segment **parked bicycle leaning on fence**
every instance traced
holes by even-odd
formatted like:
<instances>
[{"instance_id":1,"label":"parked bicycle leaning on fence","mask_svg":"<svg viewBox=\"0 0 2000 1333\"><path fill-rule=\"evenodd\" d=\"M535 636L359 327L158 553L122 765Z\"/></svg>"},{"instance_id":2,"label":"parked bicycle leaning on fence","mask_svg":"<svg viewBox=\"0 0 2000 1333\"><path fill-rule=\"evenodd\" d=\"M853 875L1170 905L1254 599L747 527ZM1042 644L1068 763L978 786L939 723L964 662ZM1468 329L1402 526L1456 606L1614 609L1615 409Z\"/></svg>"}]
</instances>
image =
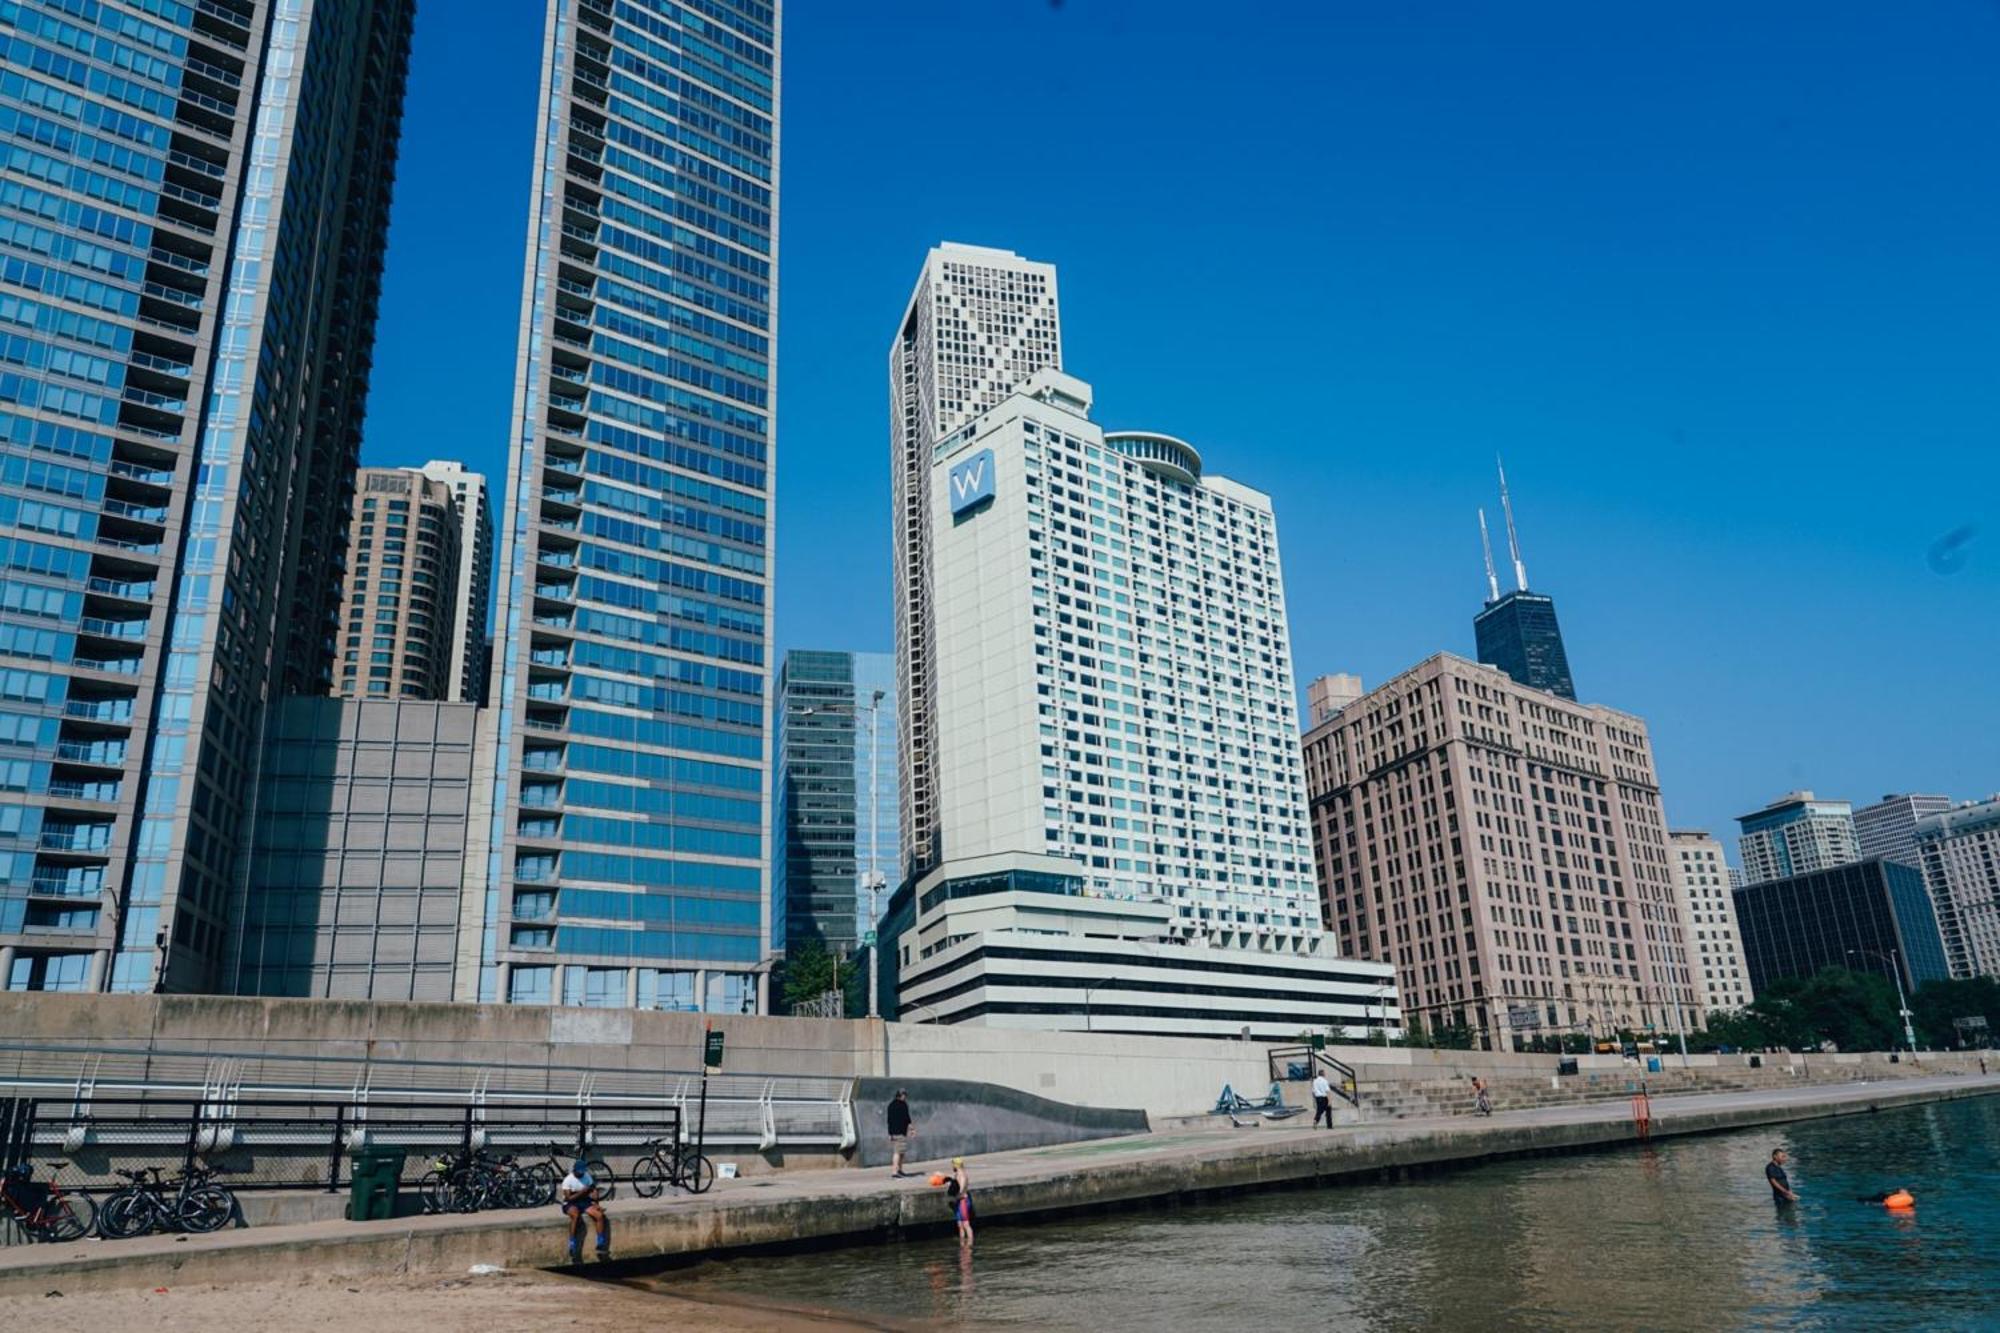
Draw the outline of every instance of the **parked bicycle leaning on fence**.
<instances>
[{"instance_id":1,"label":"parked bicycle leaning on fence","mask_svg":"<svg viewBox=\"0 0 2000 1333\"><path fill-rule=\"evenodd\" d=\"M82 1239L94 1233L97 1222L97 1205L86 1190L64 1191L54 1177L68 1162L51 1162L49 1181L34 1180L33 1166L23 1163L0 1172L0 1213L30 1242L62 1242Z\"/></svg>"},{"instance_id":2,"label":"parked bicycle leaning on fence","mask_svg":"<svg viewBox=\"0 0 2000 1333\"><path fill-rule=\"evenodd\" d=\"M99 1231L106 1239L124 1239L159 1230L205 1233L221 1229L237 1216L237 1201L233 1193L213 1180L222 1169L192 1162L178 1176L166 1181L157 1166L113 1172L129 1183L106 1199L99 1215Z\"/></svg>"}]
</instances>

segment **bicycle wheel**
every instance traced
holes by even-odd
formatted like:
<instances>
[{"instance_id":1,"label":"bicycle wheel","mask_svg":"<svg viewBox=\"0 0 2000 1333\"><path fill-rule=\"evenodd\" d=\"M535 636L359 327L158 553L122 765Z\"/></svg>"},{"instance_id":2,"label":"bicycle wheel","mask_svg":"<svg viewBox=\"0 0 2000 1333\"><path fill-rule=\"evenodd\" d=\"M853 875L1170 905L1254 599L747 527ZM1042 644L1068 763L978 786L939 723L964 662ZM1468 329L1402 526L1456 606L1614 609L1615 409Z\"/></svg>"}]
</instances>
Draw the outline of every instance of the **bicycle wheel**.
<instances>
[{"instance_id":1,"label":"bicycle wheel","mask_svg":"<svg viewBox=\"0 0 2000 1333\"><path fill-rule=\"evenodd\" d=\"M90 1236L96 1227L97 1211L95 1202L86 1191L70 1191L50 1202L44 1213L50 1240L59 1241L75 1241Z\"/></svg>"},{"instance_id":2,"label":"bicycle wheel","mask_svg":"<svg viewBox=\"0 0 2000 1333\"><path fill-rule=\"evenodd\" d=\"M509 1170L506 1178L507 1206L516 1209L523 1209L538 1206L541 1201L541 1181L534 1169L515 1167Z\"/></svg>"},{"instance_id":3,"label":"bicycle wheel","mask_svg":"<svg viewBox=\"0 0 2000 1333\"><path fill-rule=\"evenodd\" d=\"M706 1192L714 1182L714 1168L710 1160L704 1156L690 1152L682 1160L681 1184L692 1193L699 1194Z\"/></svg>"},{"instance_id":4,"label":"bicycle wheel","mask_svg":"<svg viewBox=\"0 0 2000 1333\"><path fill-rule=\"evenodd\" d=\"M493 1206L497 1195L497 1179L490 1170L475 1167L462 1173L454 1179L456 1211L468 1213L485 1209Z\"/></svg>"},{"instance_id":5,"label":"bicycle wheel","mask_svg":"<svg viewBox=\"0 0 2000 1333\"><path fill-rule=\"evenodd\" d=\"M593 1180L599 1201L604 1202L611 1201L615 1196L617 1179L607 1162L600 1159L593 1159L586 1162L586 1167Z\"/></svg>"},{"instance_id":6,"label":"bicycle wheel","mask_svg":"<svg viewBox=\"0 0 2000 1333\"><path fill-rule=\"evenodd\" d=\"M630 1174L630 1180L635 1194L642 1198L656 1198L663 1192L668 1180L667 1173L656 1156L647 1155L635 1163Z\"/></svg>"},{"instance_id":7,"label":"bicycle wheel","mask_svg":"<svg viewBox=\"0 0 2000 1333\"><path fill-rule=\"evenodd\" d=\"M108 1239L130 1238L152 1231L159 1208L151 1195L143 1190L127 1188L111 1195L99 1211L98 1222L100 1234Z\"/></svg>"},{"instance_id":8,"label":"bicycle wheel","mask_svg":"<svg viewBox=\"0 0 2000 1333\"><path fill-rule=\"evenodd\" d=\"M427 1213L439 1213L450 1211L447 1205L449 1190L447 1177L437 1169L432 1169L424 1174L419 1183L418 1190L423 1209Z\"/></svg>"},{"instance_id":9,"label":"bicycle wheel","mask_svg":"<svg viewBox=\"0 0 2000 1333\"><path fill-rule=\"evenodd\" d=\"M532 1165L524 1171L524 1176L532 1182L533 1196L530 1206L547 1206L555 1202L561 1175L549 1164L545 1162Z\"/></svg>"},{"instance_id":10,"label":"bicycle wheel","mask_svg":"<svg viewBox=\"0 0 2000 1333\"><path fill-rule=\"evenodd\" d=\"M204 1184L190 1189L178 1201L174 1222L180 1230L193 1233L206 1233L221 1229L235 1216L237 1205L234 1197L226 1188L213 1184Z\"/></svg>"}]
</instances>

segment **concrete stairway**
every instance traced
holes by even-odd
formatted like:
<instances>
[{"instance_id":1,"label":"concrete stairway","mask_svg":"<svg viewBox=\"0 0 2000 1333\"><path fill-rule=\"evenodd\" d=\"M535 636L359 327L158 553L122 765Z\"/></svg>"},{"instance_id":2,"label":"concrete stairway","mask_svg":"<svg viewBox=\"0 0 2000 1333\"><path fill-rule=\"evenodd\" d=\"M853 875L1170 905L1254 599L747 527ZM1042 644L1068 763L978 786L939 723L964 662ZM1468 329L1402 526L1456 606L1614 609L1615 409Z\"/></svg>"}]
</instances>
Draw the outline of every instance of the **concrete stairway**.
<instances>
[{"instance_id":1,"label":"concrete stairway","mask_svg":"<svg viewBox=\"0 0 2000 1333\"><path fill-rule=\"evenodd\" d=\"M1655 1096L1766 1090L1810 1085L1835 1085L1865 1081L1888 1081L1935 1071L1911 1064L1892 1065L1885 1062L1837 1063L1830 1058L1810 1058L1796 1066L1787 1055L1767 1057L1765 1067L1681 1068L1667 1063L1658 1073L1631 1066L1613 1070L1587 1070L1576 1075L1489 1077L1489 1094L1495 1110L1520 1110L1628 1099L1643 1089ZM1474 1114L1474 1097L1469 1077L1436 1077L1416 1079L1369 1078L1364 1074L1360 1089L1364 1117L1374 1121Z\"/></svg>"}]
</instances>

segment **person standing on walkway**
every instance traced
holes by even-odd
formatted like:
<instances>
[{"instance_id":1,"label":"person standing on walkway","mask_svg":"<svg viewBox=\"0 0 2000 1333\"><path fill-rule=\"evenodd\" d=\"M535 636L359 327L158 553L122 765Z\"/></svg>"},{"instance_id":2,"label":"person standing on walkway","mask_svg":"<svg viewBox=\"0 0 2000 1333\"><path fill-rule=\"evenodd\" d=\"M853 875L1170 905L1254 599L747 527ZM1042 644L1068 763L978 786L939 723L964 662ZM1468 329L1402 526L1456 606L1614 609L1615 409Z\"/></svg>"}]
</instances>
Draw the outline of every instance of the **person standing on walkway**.
<instances>
[{"instance_id":1,"label":"person standing on walkway","mask_svg":"<svg viewBox=\"0 0 2000 1333\"><path fill-rule=\"evenodd\" d=\"M1798 1203L1799 1197L1790 1187L1788 1174L1784 1167L1788 1157L1783 1149L1774 1149L1765 1170L1765 1176L1772 1190L1775 1204Z\"/></svg>"},{"instance_id":2,"label":"person standing on walkway","mask_svg":"<svg viewBox=\"0 0 2000 1333\"><path fill-rule=\"evenodd\" d=\"M969 1248L974 1244L973 1222L974 1212L970 1194L969 1177L962 1157L954 1157L952 1161L953 1172L947 1191L957 1229L958 1237L962 1247Z\"/></svg>"},{"instance_id":3,"label":"person standing on walkway","mask_svg":"<svg viewBox=\"0 0 2000 1333\"><path fill-rule=\"evenodd\" d=\"M1323 1071L1318 1071L1312 1082L1312 1093L1315 1103L1315 1119L1312 1126L1317 1128L1323 1118L1328 1129L1333 1127L1331 1103L1331 1086Z\"/></svg>"},{"instance_id":4,"label":"person standing on walkway","mask_svg":"<svg viewBox=\"0 0 2000 1333\"><path fill-rule=\"evenodd\" d=\"M581 1262L581 1244L587 1217L596 1232L595 1258L602 1263L610 1258L610 1225L598 1196L598 1188L583 1158L578 1158L558 1187L558 1198L561 1208L569 1223L567 1251L569 1263Z\"/></svg>"},{"instance_id":5,"label":"person standing on walkway","mask_svg":"<svg viewBox=\"0 0 2000 1333\"><path fill-rule=\"evenodd\" d=\"M1476 1075L1470 1077L1475 1097L1475 1109L1478 1114L1489 1116L1493 1114L1489 1091L1483 1079Z\"/></svg>"},{"instance_id":6,"label":"person standing on walkway","mask_svg":"<svg viewBox=\"0 0 2000 1333\"><path fill-rule=\"evenodd\" d=\"M892 1178L903 1178L910 1174L903 1170L909 1137L915 1131L905 1089L899 1089L887 1107L886 1120L888 1137L892 1153Z\"/></svg>"}]
</instances>

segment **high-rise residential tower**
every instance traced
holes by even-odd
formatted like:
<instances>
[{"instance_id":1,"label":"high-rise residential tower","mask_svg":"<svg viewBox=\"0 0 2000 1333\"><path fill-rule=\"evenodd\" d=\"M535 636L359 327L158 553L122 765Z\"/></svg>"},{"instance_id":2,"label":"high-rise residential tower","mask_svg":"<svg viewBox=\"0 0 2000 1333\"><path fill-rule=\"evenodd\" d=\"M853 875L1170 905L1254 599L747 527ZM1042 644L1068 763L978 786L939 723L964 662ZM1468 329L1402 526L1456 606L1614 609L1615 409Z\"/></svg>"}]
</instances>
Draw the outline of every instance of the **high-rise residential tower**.
<instances>
[{"instance_id":1,"label":"high-rise residential tower","mask_svg":"<svg viewBox=\"0 0 2000 1333\"><path fill-rule=\"evenodd\" d=\"M1761 810L1739 817L1739 844L1744 886L1855 862L1861 856L1850 804L1845 801L1822 801L1808 790L1789 792Z\"/></svg>"},{"instance_id":2,"label":"high-rise residential tower","mask_svg":"<svg viewBox=\"0 0 2000 1333\"><path fill-rule=\"evenodd\" d=\"M865 939L899 874L895 667L892 654L796 650L785 653L778 690L773 863L774 916L783 921L782 951L815 941L839 956L850 956Z\"/></svg>"},{"instance_id":3,"label":"high-rise residential tower","mask_svg":"<svg viewBox=\"0 0 2000 1333\"><path fill-rule=\"evenodd\" d=\"M460 529L461 577L458 582L451 653L449 700L487 705L491 645L487 627L492 585L493 527L487 479L452 460L431 460L421 467L422 474L449 487L454 497Z\"/></svg>"},{"instance_id":4,"label":"high-rise residential tower","mask_svg":"<svg viewBox=\"0 0 2000 1333\"><path fill-rule=\"evenodd\" d=\"M413 9L411 0L154 0L141 4L21 0L0 7L0 458L0 734L7 790L0 800L0 978L12 988L204 991L227 984L229 936L244 907L239 838L257 768L265 706L284 693L325 693L333 667L338 583L368 380Z\"/></svg>"},{"instance_id":5,"label":"high-rise residential tower","mask_svg":"<svg viewBox=\"0 0 2000 1333\"><path fill-rule=\"evenodd\" d=\"M1924 817L1950 810L1953 802L1945 795L1889 794L1874 804L1855 809L1852 814L1858 858L1881 857L1921 869L1922 859L1917 846L1917 827Z\"/></svg>"},{"instance_id":6,"label":"high-rise residential tower","mask_svg":"<svg viewBox=\"0 0 2000 1333\"><path fill-rule=\"evenodd\" d=\"M1541 593L1530 593L1503 467L1499 476L1508 547L1517 588L1502 595L1495 569L1483 509L1479 516L1489 598L1474 621L1477 660L1500 668L1518 683L1575 701L1576 695L1553 599Z\"/></svg>"},{"instance_id":7,"label":"high-rise residential tower","mask_svg":"<svg viewBox=\"0 0 2000 1333\"><path fill-rule=\"evenodd\" d=\"M1925 815L1918 822L1914 833L1917 856L1940 928L1951 976L1962 979L1983 976L2000 978L2000 795Z\"/></svg>"},{"instance_id":8,"label":"high-rise residential tower","mask_svg":"<svg viewBox=\"0 0 2000 1333\"><path fill-rule=\"evenodd\" d=\"M1689 955L1700 983L1702 1009L1706 1012L1736 1010L1748 1005L1754 997L1733 910L1733 886L1722 844L1706 831L1670 831L1674 861L1673 868Z\"/></svg>"},{"instance_id":9,"label":"high-rise residential tower","mask_svg":"<svg viewBox=\"0 0 2000 1333\"><path fill-rule=\"evenodd\" d=\"M1276 520L1268 496L1208 472L1193 445L1156 432L1108 432L1090 419L1090 386L1047 367L937 443L929 466L926 571L932 644L926 698L904 711L935 720L928 740L912 747L927 778L937 863L900 886L884 919L880 981L892 1015L942 1023L1282 1039L1306 1029L1364 1031L1373 1020L1395 1027L1395 990L1386 965L1337 955L1322 930L1309 848Z\"/></svg>"},{"instance_id":10,"label":"high-rise residential tower","mask_svg":"<svg viewBox=\"0 0 2000 1333\"><path fill-rule=\"evenodd\" d=\"M899 692L900 841L908 874L921 874L940 859L936 774L932 767L939 721L934 711L937 693L931 573L931 475L937 442L1000 402L1038 370L1062 366L1056 275L1052 265L1027 260L1009 251L944 242L929 253L890 350L893 589Z\"/></svg>"},{"instance_id":11,"label":"high-rise residential tower","mask_svg":"<svg viewBox=\"0 0 2000 1333\"><path fill-rule=\"evenodd\" d=\"M472 919L478 961L460 979L479 1000L745 1011L762 1008L773 932L768 910L769 610L776 313L778 6L758 0L550 0L546 21L497 615L490 782L474 802L485 872Z\"/></svg>"},{"instance_id":12,"label":"high-rise residential tower","mask_svg":"<svg viewBox=\"0 0 2000 1333\"><path fill-rule=\"evenodd\" d=\"M1622 1028L1669 1032L1699 1024L1700 998L1646 726L1642 719L1601 706L1576 704L1451 654L1437 654L1334 712L1305 735L1303 745L1326 917L1346 951L1393 960L1406 1009L1430 1028L1463 1026L1493 1045L1568 1031L1608 1034Z\"/></svg>"},{"instance_id":13,"label":"high-rise residential tower","mask_svg":"<svg viewBox=\"0 0 2000 1333\"><path fill-rule=\"evenodd\" d=\"M343 591L340 665L332 693L349 698L403 698L441 702L452 697L453 650L459 605L458 590L466 576L456 501L451 488L413 469L363 468L358 475L348 539L349 555Z\"/></svg>"}]
</instances>

